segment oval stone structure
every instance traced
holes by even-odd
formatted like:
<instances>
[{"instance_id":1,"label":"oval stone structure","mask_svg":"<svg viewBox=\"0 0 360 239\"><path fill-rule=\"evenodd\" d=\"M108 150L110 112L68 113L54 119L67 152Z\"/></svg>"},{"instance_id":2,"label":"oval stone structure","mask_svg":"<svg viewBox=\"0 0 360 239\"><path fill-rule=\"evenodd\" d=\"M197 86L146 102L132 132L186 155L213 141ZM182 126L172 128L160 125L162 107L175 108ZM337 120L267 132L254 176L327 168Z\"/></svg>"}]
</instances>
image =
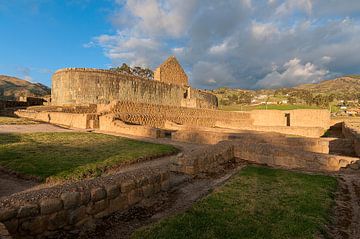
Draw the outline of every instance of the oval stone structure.
<instances>
[{"instance_id":1,"label":"oval stone structure","mask_svg":"<svg viewBox=\"0 0 360 239\"><path fill-rule=\"evenodd\" d=\"M164 105L178 106L194 108L199 108L216 109L218 105L218 101L215 95L200 90L194 89L186 85L180 85L160 81L144 79L136 76L105 70L82 68L68 68L62 69L55 72L52 78L52 105L77 105L100 104L107 104L112 101L119 100Z\"/></svg>"}]
</instances>

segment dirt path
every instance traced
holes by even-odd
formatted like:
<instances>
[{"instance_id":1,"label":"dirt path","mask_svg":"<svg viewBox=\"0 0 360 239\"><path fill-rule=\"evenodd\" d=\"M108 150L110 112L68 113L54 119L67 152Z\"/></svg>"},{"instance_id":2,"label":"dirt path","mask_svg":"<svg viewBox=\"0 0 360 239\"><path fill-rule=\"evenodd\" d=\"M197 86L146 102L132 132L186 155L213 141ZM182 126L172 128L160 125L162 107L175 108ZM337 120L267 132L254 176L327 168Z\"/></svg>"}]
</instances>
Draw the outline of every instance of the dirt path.
<instances>
[{"instance_id":1,"label":"dirt path","mask_svg":"<svg viewBox=\"0 0 360 239\"><path fill-rule=\"evenodd\" d=\"M4 196L8 196L15 193L29 189L30 189L38 185L38 183L28 180L26 180L20 179L16 177L5 173L1 171L0 172L0 198Z\"/></svg>"},{"instance_id":2,"label":"dirt path","mask_svg":"<svg viewBox=\"0 0 360 239\"><path fill-rule=\"evenodd\" d=\"M345 174L339 175L339 189L336 195L336 205L334 210L334 214L333 223L330 227L330 233L333 239L360 239L360 173L356 174Z\"/></svg>"},{"instance_id":3,"label":"dirt path","mask_svg":"<svg viewBox=\"0 0 360 239\"><path fill-rule=\"evenodd\" d=\"M68 132L72 130L68 129L49 124L33 124L31 125L0 125L0 133L25 133L44 132Z\"/></svg>"}]
</instances>

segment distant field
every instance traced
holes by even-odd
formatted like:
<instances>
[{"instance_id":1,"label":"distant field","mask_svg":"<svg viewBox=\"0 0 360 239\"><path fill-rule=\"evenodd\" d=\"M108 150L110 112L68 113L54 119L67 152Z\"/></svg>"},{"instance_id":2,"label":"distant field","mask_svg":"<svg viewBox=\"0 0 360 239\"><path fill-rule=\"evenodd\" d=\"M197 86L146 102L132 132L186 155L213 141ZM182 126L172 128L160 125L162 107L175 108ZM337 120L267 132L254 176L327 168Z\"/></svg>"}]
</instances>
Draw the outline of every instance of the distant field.
<instances>
[{"instance_id":1,"label":"distant field","mask_svg":"<svg viewBox=\"0 0 360 239\"><path fill-rule=\"evenodd\" d=\"M244 169L223 186L196 204L186 212L163 220L147 228L138 230L131 238L136 239L145 238L149 239L162 238L181 239L185 238L194 239L217 238L251 239L266 238L327 238L318 235L325 235L325 226L330 220L329 216L331 208L334 202L333 195L337 187L337 181L333 177L317 175L311 175L252 166Z\"/></svg>"},{"instance_id":2,"label":"distant field","mask_svg":"<svg viewBox=\"0 0 360 239\"><path fill-rule=\"evenodd\" d=\"M37 122L22 118L12 117L10 117L0 116L0 125L16 125L37 124Z\"/></svg>"},{"instance_id":3,"label":"distant field","mask_svg":"<svg viewBox=\"0 0 360 239\"><path fill-rule=\"evenodd\" d=\"M239 105L221 106L218 107L222 110L229 111L241 111L260 110L285 110L304 109L320 109L320 107L314 106L304 105L300 105L280 104L273 104L271 105L259 105L251 106L247 105L243 106Z\"/></svg>"},{"instance_id":4,"label":"distant field","mask_svg":"<svg viewBox=\"0 0 360 239\"><path fill-rule=\"evenodd\" d=\"M91 133L76 133L40 133L18 134L0 134L0 165L6 168L28 175L36 176L43 180L49 178L57 180L72 179L80 179L86 177L91 177L100 175L106 168L130 162L140 158L151 157L155 157L176 152L178 150L171 146L142 142L114 136Z\"/></svg>"}]
</instances>

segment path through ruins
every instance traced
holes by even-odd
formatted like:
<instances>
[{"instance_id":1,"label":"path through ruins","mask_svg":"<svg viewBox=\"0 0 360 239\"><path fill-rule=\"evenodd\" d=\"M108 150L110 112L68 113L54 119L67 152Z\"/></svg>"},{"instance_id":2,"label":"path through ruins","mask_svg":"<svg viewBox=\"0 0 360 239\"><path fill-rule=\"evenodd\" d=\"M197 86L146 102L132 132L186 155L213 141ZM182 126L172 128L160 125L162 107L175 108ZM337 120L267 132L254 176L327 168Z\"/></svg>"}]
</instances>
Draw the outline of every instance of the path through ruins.
<instances>
[{"instance_id":1,"label":"path through ruins","mask_svg":"<svg viewBox=\"0 0 360 239\"><path fill-rule=\"evenodd\" d=\"M341 174L338 181L340 186L336 195L336 205L334 209L333 224L329 227L332 238L337 239L356 239L360 238L360 175L356 174Z\"/></svg>"}]
</instances>

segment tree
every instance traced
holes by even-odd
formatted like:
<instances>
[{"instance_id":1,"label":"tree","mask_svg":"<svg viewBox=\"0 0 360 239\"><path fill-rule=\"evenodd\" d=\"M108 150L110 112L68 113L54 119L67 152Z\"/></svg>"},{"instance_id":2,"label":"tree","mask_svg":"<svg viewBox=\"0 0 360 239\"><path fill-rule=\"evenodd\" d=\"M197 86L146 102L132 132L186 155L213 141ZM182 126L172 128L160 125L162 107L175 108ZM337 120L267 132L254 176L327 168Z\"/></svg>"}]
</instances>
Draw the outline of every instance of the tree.
<instances>
[{"instance_id":1,"label":"tree","mask_svg":"<svg viewBox=\"0 0 360 239\"><path fill-rule=\"evenodd\" d=\"M124 62L121 66L121 67L110 68L110 70L126 74L137 76L147 79L152 80L154 79L154 72L148 68L144 68L137 66L133 67L133 68L129 66L125 63Z\"/></svg>"}]
</instances>

